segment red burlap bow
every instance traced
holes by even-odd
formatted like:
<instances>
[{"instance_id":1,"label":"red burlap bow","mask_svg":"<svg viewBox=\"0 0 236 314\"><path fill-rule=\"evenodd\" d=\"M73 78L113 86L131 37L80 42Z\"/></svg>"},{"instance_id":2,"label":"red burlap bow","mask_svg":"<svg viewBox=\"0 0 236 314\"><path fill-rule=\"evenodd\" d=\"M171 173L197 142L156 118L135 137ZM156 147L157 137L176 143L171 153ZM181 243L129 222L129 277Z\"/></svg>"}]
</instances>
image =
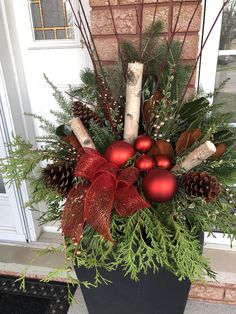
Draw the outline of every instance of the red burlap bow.
<instances>
[{"instance_id":1,"label":"red burlap bow","mask_svg":"<svg viewBox=\"0 0 236 314\"><path fill-rule=\"evenodd\" d=\"M84 148L79 154L79 160L75 172L75 176L82 177L91 183L87 185L79 184L71 190L67 198L64 208L62 220L62 228L64 235L73 238L76 242L80 241L85 223L90 224L98 233L102 235L108 240L113 241L110 232L110 221L112 208L114 207L118 214L123 217L131 215L135 212L149 206L149 203L142 198L133 184L137 181L139 173L137 168L132 167L120 169L115 165L109 162L100 154L95 150L88 148Z\"/></svg>"}]
</instances>

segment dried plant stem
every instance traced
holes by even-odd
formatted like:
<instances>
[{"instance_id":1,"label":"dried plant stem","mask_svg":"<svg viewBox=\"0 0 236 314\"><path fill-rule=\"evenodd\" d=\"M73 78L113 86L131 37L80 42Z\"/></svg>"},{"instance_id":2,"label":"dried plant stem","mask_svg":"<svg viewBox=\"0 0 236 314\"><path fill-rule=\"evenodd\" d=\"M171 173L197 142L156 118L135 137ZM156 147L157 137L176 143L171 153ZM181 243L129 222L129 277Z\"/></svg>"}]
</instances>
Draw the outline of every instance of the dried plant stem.
<instances>
[{"instance_id":1,"label":"dried plant stem","mask_svg":"<svg viewBox=\"0 0 236 314\"><path fill-rule=\"evenodd\" d=\"M145 46L143 50L140 58L140 62L144 61L143 60L143 58L146 52L151 40L151 33L150 35ZM160 0L156 0L155 8L154 11L152 23L151 28L153 28L155 22L157 10L158 5L159 1Z\"/></svg>"},{"instance_id":2,"label":"dried plant stem","mask_svg":"<svg viewBox=\"0 0 236 314\"><path fill-rule=\"evenodd\" d=\"M159 78L158 79L157 86L159 86L161 78L164 72L165 66L166 66L168 62L168 58L171 52L171 46L175 36L177 32L177 27L179 20L184 0L181 0L181 1L175 23L173 31L171 28L171 35L167 43L167 50L166 57L161 65L160 70Z\"/></svg>"},{"instance_id":3,"label":"dried plant stem","mask_svg":"<svg viewBox=\"0 0 236 314\"><path fill-rule=\"evenodd\" d=\"M198 2L190 19L184 35L184 38L181 45L180 51L178 56L178 60L180 58L182 53L183 49L187 36L188 33L191 25L196 14L200 4L201 4L202 0L198 0Z\"/></svg>"},{"instance_id":4,"label":"dried plant stem","mask_svg":"<svg viewBox=\"0 0 236 314\"><path fill-rule=\"evenodd\" d=\"M117 29L115 22L115 20L111 4L110 0L108 0L108 3L113 25L115 35L118 47L118 55L121 61L122 67L122 69L124 77L125 79L125 71L124 62L121 49L119 37Z\"/></svg>"},{"instance_id":5,"label":"dried plant stem","mask_svg":"<svg viewBox=\"0 0 236 314\"><path fill-rule=\"evenodd\" d=\"M141 61L142 49L142 39L143 23L143 16L144 4L144 0L142 0L141 4L140 13L140 21L138 18L139 32L139 57Z\"/></svg>"},{"instance_id":6,"label":"dried plant stem","mask_svg":"<svg viewBox=\"0 0 236 314\"><path fill-rule=\"evenodd\" d=\"M102 106L104 109L106 118L107 118L113 130L114 134L116 134L116 128L112 118L110 110L112 97L111 97L107 82L106 82L104 73L99 55L94 41L88 21L83 6L82 1L80 0L79 1L81 12L82 10L83 18L78 10L78 17L70 0L68 0L70 6L76 23L75 24L78 28L81 34L86 47L93 65L95 76L96 76L99 90ZM103 77L103 81L102 82L98 71L95 57L95 55ZM91 47L90 41L93 43Z\"/></svg>"}]
</instances>

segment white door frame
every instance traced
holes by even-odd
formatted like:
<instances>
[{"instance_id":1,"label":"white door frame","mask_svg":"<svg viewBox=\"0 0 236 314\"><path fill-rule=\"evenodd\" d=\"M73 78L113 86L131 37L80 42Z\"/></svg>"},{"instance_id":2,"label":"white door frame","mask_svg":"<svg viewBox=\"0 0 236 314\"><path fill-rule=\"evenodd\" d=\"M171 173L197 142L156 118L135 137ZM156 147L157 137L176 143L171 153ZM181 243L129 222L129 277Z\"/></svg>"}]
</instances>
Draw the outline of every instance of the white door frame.
<instances>
[{"instance_id":1,"label":"white door frame","mask_svg":"<svg viewBox=\"0 0 236 314\"><path fill-rule=\"evenodd\" d=\"M9 17L9 6L8 8L9 1L0 0L0 36L1 40L0 59L0 64L2 80L3 81L1 93L5 96L3 103L3 112L7 130L5 130L6 140L10 140L10 134L15 134L22 135L25 139L34 143L34 129L33 122L29 119L25 120L24 112L30 112L30 105L21 56L14 23ZM21 210L22 218L25 229L26 237L27 241L36 241L40 233L41 229L37 222L37 215L29 210L24 208L24 204L29 198L29 197L25 181L20 189L16 189L18 205Z\"/></svg>"},{"instance_id":2,"label":"white door frame","mask_svg":"<svg viewBox=\"0 0 236 314\"><path fill-rule=\"evenodd\" d=\"M217 65L218 58L218 54L220 38L221 30L222 18L222 14L221 14L204 48L201 57L199 75L198 79L199 87L202 87L206 93L213 93L215 88L215 77ZM203 9L202 39L203 43L208 33L224 2L224 0L214 0L214 6L212 0L204 0Z\"/></svg>"},{"instance_id":3,"label":"white door frame","mask_svg":"<svg viewBox=\"0 0 236 314\"><path fill-rule=\"evenodd\" d=\"M204 92L208 94L213 93L215 89L216 72L219 53L219 47L221 31L222 19L222 14L221 14L210 36L202 53L199 72L198 82L200 88L203 88ZM212 25L224 2L224 0L214 0L214 6L211 0L204 0L203 27L202 42L204 41ZM212 236L207 237L207 233L205 233L205 241L208 248L216 246L222 249L236 250L236 241L233 242L233 248L230 247L230 242L229 238L223 236L219 231Z\"/></svg>"}]
</instances>

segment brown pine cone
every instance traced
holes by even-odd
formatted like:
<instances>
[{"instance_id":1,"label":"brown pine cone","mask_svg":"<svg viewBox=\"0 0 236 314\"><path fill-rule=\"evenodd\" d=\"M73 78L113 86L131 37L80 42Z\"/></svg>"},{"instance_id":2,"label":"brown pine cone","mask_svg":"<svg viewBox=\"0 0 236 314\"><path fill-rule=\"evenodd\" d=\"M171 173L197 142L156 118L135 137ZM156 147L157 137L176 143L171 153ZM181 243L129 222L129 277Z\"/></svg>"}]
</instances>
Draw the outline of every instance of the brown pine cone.
<instances>
[{"instance_id":1,"label":"brown pine cone","mask_svg":"<svg viewBox=\"0 0 236 314\"><path fill-rule=\"evenodd\" d=\"M99 116L92 110L80 101L75 101L72 105L72 114L74 118L75 118L79 117L83 123L86 128L89 126L89 123L92 119L96 125L97 124L100 128L103 125L101 120Z\"/></svg>"},{"instance_id":2,"label":"brown pine cone","mask_svg":"<svg viewBox=\"0 0 236 314\"><path fill-rule=\"evenodd\" d=\"M74 175L74 171L75 167L73 163L69 162L63 162L63 161L59 163L48 164L43 170L43 178L46 185L49 188L56 191L59 194L64 195L66 196L73 184Z\"/></svg>"},{"instance_id":3,"label":"brown pine cone","mask_svg":"<svg viewBox=\"0 0 236 314\"><path fill-rule=\"evenodd\" d=\"M218 197L220 193L221 189L216 177L210 175L206 172L200 172L202 173L194 172L188 172L182 177L181 181L181 185L185 190L186 193L191 196L196 197L200 197L204 198L207 202L211 202L215 201Z\"/></svg>"}]
</instances>

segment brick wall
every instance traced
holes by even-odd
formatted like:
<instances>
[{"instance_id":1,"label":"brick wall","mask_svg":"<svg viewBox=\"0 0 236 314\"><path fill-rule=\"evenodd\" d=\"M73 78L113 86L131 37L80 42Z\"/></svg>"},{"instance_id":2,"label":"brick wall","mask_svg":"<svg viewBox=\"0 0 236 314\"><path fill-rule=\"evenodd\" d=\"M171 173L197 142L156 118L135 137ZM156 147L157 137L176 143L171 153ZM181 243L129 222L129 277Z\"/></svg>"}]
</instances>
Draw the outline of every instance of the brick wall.
<instances>
[{"instance_id":1,"label":"brick wall","mask_svg":"<svg viewBox=\"0 0 236 314\"><path fill-rule=\"evenodd\" d=\"M219 283L209 282L205 285L201 284L197 284L192 286L190 291L189 298L189 299L194 300L216 303L231 304L236 305L236 285L232 284L227 284Z\"/></svg>"},{"instance_id":2,"label":"brick wall","mask_svg":"<svg viewBox=\"0 0 236 314\"><path fill-rule=\"evenodd\" d=\"M98 52L103 63L108 64L113 64L117 57L118 47L117 40L115 35L112 18L108 4L108 0L90 0L91 12L91 23L92 31ZM141 4L142 0L110 0L115 23L117 29L119 40L127 39L138 43L140 29L138 25L141 12ZM199 39L199 32L201 25L201 6L199 6L188 32L182 55L183 62L193 63L195 60L198 53ZM164 31L161 36L167 38L173 30L181 1L175 0L159 0L157 9L156 18L161 19L164 23ZM184 1L177 27L178 31L175 38L182 41L190 19L196 7L198 0ZM156 2L156 0L144 0L143 21L143 29L150 25L153 18ZM194 84L194 79L192 82L192 87Z\"/></svg>"}]
</instances>

